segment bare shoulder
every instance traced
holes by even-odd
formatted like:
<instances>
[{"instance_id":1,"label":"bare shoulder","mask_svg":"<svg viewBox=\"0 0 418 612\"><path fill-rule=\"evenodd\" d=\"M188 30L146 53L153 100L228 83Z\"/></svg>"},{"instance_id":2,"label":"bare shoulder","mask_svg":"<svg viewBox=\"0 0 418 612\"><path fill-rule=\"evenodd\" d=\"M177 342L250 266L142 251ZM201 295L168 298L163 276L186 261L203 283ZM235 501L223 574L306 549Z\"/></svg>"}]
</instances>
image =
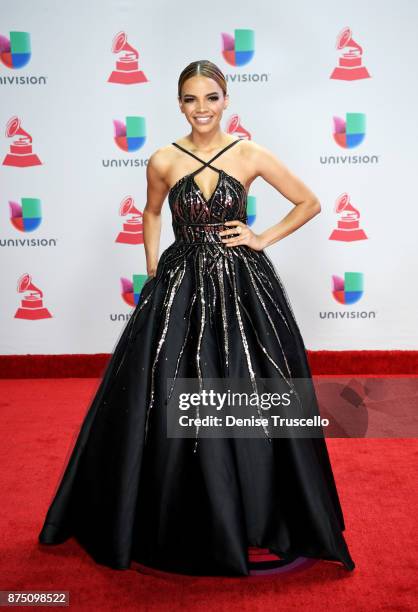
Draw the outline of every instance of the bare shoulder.
<instances>
[{"instance_id":1,"label":"bare shoulder","mask_svg":"<svg viewBox=\"0 0 418 612\"><path fill-rule=\"evenodd\" d=\"M252 141L247 141L246 148L250 166L254 177L261 177L275 188L295 205L305 201L313 202L317 209L319 201L317 197L309 187L297 176L287 166L275 153L266 147Z\"/></svg>"},{"instance_id":2,"label":"bare shoulder","mask_svg":"<svg viewBox=\"0 0 418 612\"><path fill-rule=\"evenodd\" d=\"M241 157L241 161L243 162L252 183L252 181L263 173L263 167L265 167L266 163L274 157L272 152L265 147L252 140L243 139L242 143L239 145Z\"/></svg>"},{"instance_id":3,"label":"bare shoulder","mask_svg":"<svg viewBox=\"0 0 418 612\"><path fill-rule=\"evenodd\" d=\"M242 145L241 145L244 156L245 154L249 160L254 160L263 156L268 155L273 155L271 151L265 147L252 140L248 140L244 139Z\"/></svg>"},{"instance_id":4,"label":"bare shoulder","mask_svg":"<svg viewBox=\"0 0 418 612\"><path fill-rule=\"evenodd\" d=\"M170 167L174 159L175 151L173 151L174 148L170 145L166 145L155 150L148 159L147 168L147 174L148 178L163 182L166 182L166 178Z\"/></svg>"},{"instance_id":5,"label":"bare shoulder","mask_svg":"<svg viewBox=\"0 0 418 612\"><path fill-rule=\"evenodd\" d=\"M151 155L148 160L148 165L151 165L152 168L157 171L163 171L167 169L171 162L175 153L171 145L166 145L155 150Z\"/></svg>"}]
</instances>

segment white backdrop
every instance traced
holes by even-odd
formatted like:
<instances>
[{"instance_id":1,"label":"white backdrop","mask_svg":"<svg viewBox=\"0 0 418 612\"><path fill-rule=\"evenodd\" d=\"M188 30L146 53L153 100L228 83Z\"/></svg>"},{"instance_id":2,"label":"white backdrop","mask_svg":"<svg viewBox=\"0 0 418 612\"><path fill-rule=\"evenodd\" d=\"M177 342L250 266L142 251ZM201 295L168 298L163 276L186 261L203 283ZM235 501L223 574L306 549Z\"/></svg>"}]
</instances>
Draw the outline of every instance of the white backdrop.
<instances>
[{"instance_id":1,"label":"white backdrop","mask_svg":"<svg viewBox=\"0 0 418 612\"><path fill-rule=\"evenodd\" d=\"M239 116L239 132L271 150L319 196L323 211L292 235L266 249L286 287L308 349L417 349L417 233L418 207L416 196L418 86L416 76L418 4L408 0L340 3L331 0L279 2L261 0L252 4L214 0L201 8L194 2L99 0L65 2L16 0L1 3L0 48L0 159L1 354L46 354L110 352L133 310L131 284L136 275L146 275L144 246L115 240L133 214L119 215L121 202L130 195L140 217L146 202L146 162L154 150L186 135L190 128L177 106L177 82L180 72L191 60L208 59L218 64L228 79L230 103L221 126L226 132L233 114ZM257 209L252 229L257 233L278 222L293 205L260 177L251 185L249 202ZM254 56L244 65L231 65L222 54L222 32L233 36L236 29L252 30ZM114 120L124 123L131 116L144 118L145 142L134 151L123 151L115 142ZM362 113L365 127L357 145L348 148L334 139L334 116L351 125L350 113ZM147 82L126 84L107 81L122 59L136 54ZM164 204L160 253L174 241L167 199ZM112 53L112 41L122 30L132 48ZM32 151L42 163L22 167L28 158L27 133L32 139ZM363 288L350 303L348 272ZM349 241L347 228L359 226L366 238ZM352 207L335 212L336 200L345 193ZM337 37L347 26L351 30L342 49L336 49ZM333 276L342 279L342 297L334 296ZM336 241L329 238L339 221L346 225ZM329 78L338 65L343 64L342 78Z\"/></svg>"}]
</instances>

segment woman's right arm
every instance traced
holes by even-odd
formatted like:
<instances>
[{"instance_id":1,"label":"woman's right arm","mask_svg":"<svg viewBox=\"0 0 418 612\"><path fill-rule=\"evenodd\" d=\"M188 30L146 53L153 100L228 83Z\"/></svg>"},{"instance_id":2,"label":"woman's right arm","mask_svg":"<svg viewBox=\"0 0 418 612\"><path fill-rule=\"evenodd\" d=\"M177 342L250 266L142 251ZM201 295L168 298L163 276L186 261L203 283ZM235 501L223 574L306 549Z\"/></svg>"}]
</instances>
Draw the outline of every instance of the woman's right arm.
<instances>
[{"instance_id":1,"label":"woman's right arm","mask_svg":"<svg viewBox=\"0 0 418 612\"><path fill-rule=\"evenodd\" d=\"M143 225L144 245L146 257L147 273L150 276L155 276L158 260L159 246L161 230L161 211L163 203L168 193L169 189L164 179L166 166L163 154L160 149L151 155L148 161L146 173L147 183L147 201L143 213Z\"/></svg>"}]
</instances>

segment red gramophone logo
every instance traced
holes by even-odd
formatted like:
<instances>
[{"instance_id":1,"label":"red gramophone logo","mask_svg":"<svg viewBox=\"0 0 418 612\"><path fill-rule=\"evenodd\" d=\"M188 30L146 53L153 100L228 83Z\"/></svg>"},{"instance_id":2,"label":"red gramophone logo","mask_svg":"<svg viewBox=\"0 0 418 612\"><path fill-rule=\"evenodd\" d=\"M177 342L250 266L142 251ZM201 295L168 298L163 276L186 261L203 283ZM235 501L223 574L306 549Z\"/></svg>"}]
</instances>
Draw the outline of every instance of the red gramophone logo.
<instances>
[{"instance_id":1,"label":"red gramophone logo","mask_svg":"<svg viewBox=\"0 0 418 612\"><path fill-rule=\"evenodd\" d=\"M236 134L240 139L244 139L251 140L251 134L241 125L240 118L238 114L234 114L227 122L226 129L227 133L232 134Z\"/></svg>"},{"instance_id":2,"label":"red gramophone logo","mask_svg":"<svg viewBox=\"0 0 418 612\"><path fill-rule=\"evenodd\" d=\"M350 197L348 193L344 193L337 198L334 210L339 216L337 227L337 229L334 229L328 239L332 240L348 242L367 239L367 235L365 233L360 227L359 221L360 215L359 211L350 203Z\"/></svg>"},{"instance_id":3,"label":"red gramophone logo","mask_svg":"<svg viewBox=\"0 0 418 612\"><path fill-rule=\"evenodd\" d=\"M2 165L18 167L26 167L38 165L42 165L42 163L37 155L32 152L32 136L22 128L20 120L16 115L8 121L6 128L6 135L9 139L15 136L21 136L13 141L10 146L10 152L5 157Z\"/></svg>"},{"instance_id":4,"label":"red gramophone logo","mask_svg":"<svg viewBox=\"0 0 418 612\"><path fill-rule=\"evenodd\" d=\"M116 242L128 244L143 244L143 214L135 206L134 200L131 196L127 196L122 201L119 208L119 215L122 217L129 215L128 219L123 224L123 230L118 235L115 241Z\"/></svg>"},{"instance_id":5,"label":"red gramophone logo","mask_svg":"<svg viewBox=\"0 0 418 612\"><path fill-rule=\"evenodd\" d=\"M48 309L43 306L42 295L43 297L43 292L31 282L31 275L25 272L20 278L18 282L17 289L18 293L22 293L29 292L21 299L21 305L17 310L14 316L16 318L31 320L36 320L53 317L48 310Z\"/></svg>"},{"instance_id":6,"label":"red gramophone logo","mask_svg":"<svg viewBox=\"0 0 418 612\"><path fill-rule=\"evenodd\" d=\"M116 62L116 69L113 71L108 79L108 82L127 85L147 82L148 80L143 71L139 69L138 61L139 57L139 52L127 42L127 36L125 32L121 31L114 38L112 44L112 52L116 54L123 53L123 54L119 56Z\"/></svg>"},{"instance_id":7,"label":"red gramophone logo","mask_svg":"<svg viewBox=\"0 0 418 612\"><path fill-rule=\"evenodd\" d=\"M349 49L340 55L338 66L333 71L330 77L332 79L350 81L367 78L371 78L368 71L362 64L362 54L363 50L361 46L353 40L351 29L347 26L337 35L336 50Z\"/></svg>"}]
</instances>

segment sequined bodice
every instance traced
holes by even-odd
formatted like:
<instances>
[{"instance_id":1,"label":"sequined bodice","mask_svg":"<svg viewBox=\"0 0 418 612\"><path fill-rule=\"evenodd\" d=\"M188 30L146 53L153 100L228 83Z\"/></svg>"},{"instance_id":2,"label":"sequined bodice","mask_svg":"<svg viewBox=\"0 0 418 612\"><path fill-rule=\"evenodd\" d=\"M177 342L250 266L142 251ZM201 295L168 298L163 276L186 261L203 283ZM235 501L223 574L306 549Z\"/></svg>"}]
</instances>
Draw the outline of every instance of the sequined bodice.
<instances>
[{"instance_id":1,"label":"sequined bodice","mask_svg":"<svg viewBox=\"0 0 418 612\"><path fill-rule=\"evenodd\" d=\"M222 170L211 165L213 161L229 148L241 140L238 139L230 143L210 160L205 162L186 149L173 142L172 144L189 154L202 163L201 167L178 180L171 188L168 197L176 243L188 243L199 244L211 242L221 242L222 237L217 234L224 229L231 229L231 226L224 225L225 221L232 220L237 220L247 223L246 209L247 205L247 195L245 187L239 180ZM207 200L194 179L195 175L202 171L205 167L209 167L218 173L218 181L212 194Z\"/></svg>"}]
</instances>

